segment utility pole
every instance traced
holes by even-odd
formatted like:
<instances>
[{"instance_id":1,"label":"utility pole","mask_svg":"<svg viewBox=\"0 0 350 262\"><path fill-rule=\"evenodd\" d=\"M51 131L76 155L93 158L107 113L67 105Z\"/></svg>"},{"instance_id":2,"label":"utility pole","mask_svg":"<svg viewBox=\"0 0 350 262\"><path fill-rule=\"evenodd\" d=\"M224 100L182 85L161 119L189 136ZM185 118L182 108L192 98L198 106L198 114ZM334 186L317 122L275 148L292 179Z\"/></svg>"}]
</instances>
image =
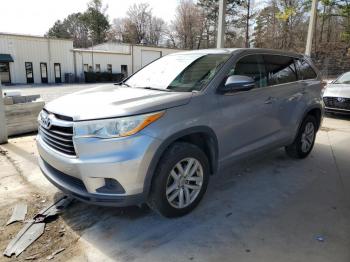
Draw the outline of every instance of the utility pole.
<instances>
[{"instance_id":1,"label":"utility pole","mask_svg":"<svg viewBox=\"0 0 350 262\"><path fill-rule=\"evenodd\" d=\"M307 42L306 44L305 55L310 56L311 56L312 48L312 44L314 33L316 21L317 9L317 0L312 0L312 4L310 17L308 29Z\"/></svg>"},{"instance_id":2,"label":"utility pole","mask_svg":"<svg viewBox=\"0 0 350 262\"><path fill-rule=\"evenodd\" d=\"M0 79L0 144L4 144L8 142L7 127L5 115L5 107L3 97L2 89L1 78Z\"/></svg>"},{"instance_id":3,"label":"utility pole","mask_svg":"<svg viewBox=\"0 0 350 262\"><path fill-rule=\"evenodd\" d=\"M217 42L217 48L223 48L224 46L225 40L224 36L225 32L225 22L226 4L226 0L219 0L219 6L218 23Z\"/></svg>"},{"instance_id":4,"label":"utility pole","mask_svg":"<svg viewBox=\"0 0 350 262\"><path fill-rule=\"evenodd\" d=\"M251 0L247 0L247 9L246 26L246 38L245 47L248 48L250 47L249 40L249 29L250 23L249 25L250 19L250 14Z\"/></svg>"}]
</instances>

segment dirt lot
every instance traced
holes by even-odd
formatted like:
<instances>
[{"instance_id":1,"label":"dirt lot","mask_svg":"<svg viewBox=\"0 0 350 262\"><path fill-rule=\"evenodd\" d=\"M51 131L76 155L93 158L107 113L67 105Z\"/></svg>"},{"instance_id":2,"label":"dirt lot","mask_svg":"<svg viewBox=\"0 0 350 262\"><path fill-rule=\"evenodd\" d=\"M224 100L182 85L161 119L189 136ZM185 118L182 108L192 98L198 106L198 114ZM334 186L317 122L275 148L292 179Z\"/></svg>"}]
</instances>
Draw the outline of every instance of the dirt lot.
<instances>
[{"instance_id":1,"label":"dirt lot","mask_svg":"<svg viewBox=\"0 0 350 262\"><path fill-rule=\"evenodd\" d=\"M40 238L16 259L0 257L0 261L22 261L31 256L36 255L38 261L47 261L46 257L60 248L66 248L63 252L55 256L54 261L266 261L317 261L350 262L350 160L350 119L326 118L323 126L318 135L314 150L308 159L298 161L289 159L282 149L236 164L212 178L207 193L199 207L192 213L185 217L177 219L165 219L150 211L147 207L113 208L96 207L74 201L61 216L47 224L45 232ZM18 201L26 201L28 205L27 219L53 200L58 198L60 193L43 178L36 163L35 135L10 139L9 144L1 146L0 163L0 247L3 251L9 242L22 227L22 223L16 223L9 226L5 225L11 214L11 209Z\"/></svg>"}]
</instances>

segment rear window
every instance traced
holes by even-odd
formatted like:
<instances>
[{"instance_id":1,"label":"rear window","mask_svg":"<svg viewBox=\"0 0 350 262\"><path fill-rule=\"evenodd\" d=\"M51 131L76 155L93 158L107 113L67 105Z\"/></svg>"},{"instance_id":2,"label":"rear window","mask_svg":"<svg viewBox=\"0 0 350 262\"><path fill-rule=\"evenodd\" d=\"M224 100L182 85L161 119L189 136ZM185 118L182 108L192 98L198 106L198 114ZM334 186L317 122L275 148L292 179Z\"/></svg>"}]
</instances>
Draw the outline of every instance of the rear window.
<instances>
[{"instance_id":1,"label":"rear window","mask_svg":"<svg viewBox=\"0 0 350 262\"><path fill-rule=\"evenodd\" d=\"M302 80L314 79L317 78L317 74L316 73L311 66L306 60L302 59L296 59L296 63L299 71L299 78Z\"/></svg>"},{"instance_id":2,"label":"rear window","mask_svg":"<svg viewBox=\"0 0 350 262\"><path fill-rule=\"evenodd\" d=\"M298 80L296 68L294 62L294 58L286 56L274 55L264 55L263 57L265 64L268 86L287 83L296 81Z\"/></svg>"}]
</instances>

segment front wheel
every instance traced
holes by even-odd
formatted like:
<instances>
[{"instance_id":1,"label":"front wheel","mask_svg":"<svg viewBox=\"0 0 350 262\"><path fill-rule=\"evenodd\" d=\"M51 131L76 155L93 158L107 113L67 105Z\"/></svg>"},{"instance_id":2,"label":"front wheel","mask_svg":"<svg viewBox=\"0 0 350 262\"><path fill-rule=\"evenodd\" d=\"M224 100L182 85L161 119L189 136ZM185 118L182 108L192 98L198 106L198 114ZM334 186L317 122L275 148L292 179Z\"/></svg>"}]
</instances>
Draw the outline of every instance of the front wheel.
<instances>
[{"instance_id":1,"label":"front wheel","mask_svg":"<svg viewBox=\"0 0 350 262\"><path fill-rule=\"evenodd\" d=\"M302 124L299 129L297 136L294 141L291 145L285 147L285 151L290 157L295 158L301 159L306 157L309 155L313 148L315 140L317 129L317 124L316 120L314 116L309 115L307 116L306 116L302 123Z\"/></svg>"},{"instance_id":2,"label":"front wheel","mask_svg":"<svg viewBox=\"0 0 350 262\"><path fill-rule=\"evenodd\" d=\"M152 185L149 200L148 202L151 208L157 211L162 215L168 217L176 217L184 215L190 212L198 205L206 190L209 178L209 165L207 157L200 148L192 144L182 142L178 142L174 144L165 152L158 165Z\"/></svg>"}]
</instances>

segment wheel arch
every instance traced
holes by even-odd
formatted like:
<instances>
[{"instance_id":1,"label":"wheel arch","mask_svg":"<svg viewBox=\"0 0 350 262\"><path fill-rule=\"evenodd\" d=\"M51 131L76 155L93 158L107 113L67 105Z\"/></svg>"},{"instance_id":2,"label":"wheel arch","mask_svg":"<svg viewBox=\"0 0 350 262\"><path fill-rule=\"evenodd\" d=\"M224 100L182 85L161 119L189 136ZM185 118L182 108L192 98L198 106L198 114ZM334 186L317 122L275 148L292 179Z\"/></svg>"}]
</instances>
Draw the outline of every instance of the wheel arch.
<instances>
[{"instance_id":1,"label":"wheel arch","mask_svg":"<svg viewBox=\"0 0 350 262\"><path fill-rule=\"evenodd\" d=\"M218 168L218 142L217 137L215 133L210 127L204 126L197 126L182 130L172 135L163 141L163 142L159 147L153 157L147 170L144 185L144 196L148 197L155 171L160 159L165 151L174 143L178 141L186 142L194 144L200 147L207 156L209 161L210 167L210 173L215 174Z\"/></svg>"}]
</instances>

